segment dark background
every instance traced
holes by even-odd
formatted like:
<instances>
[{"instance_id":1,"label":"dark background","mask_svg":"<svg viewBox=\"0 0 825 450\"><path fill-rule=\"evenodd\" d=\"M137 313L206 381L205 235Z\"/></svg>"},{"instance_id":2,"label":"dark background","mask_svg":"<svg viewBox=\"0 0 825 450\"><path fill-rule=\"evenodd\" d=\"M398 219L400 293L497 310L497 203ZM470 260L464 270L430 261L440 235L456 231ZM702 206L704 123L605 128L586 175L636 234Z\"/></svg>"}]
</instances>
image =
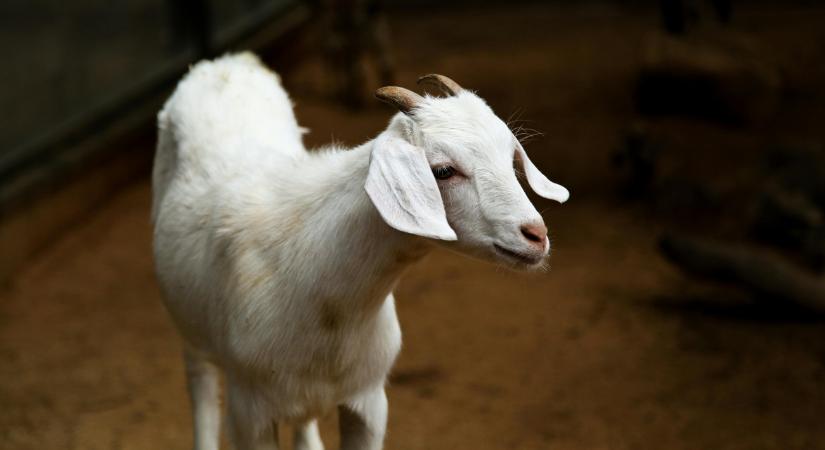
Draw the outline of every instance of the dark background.
<instances>
[{"instance_id":1,"label":"dark background","mask_svg":"<svg viewBox=\"0 0 825 450\"><path fill-rule=\"evenodd\" d=\"M0 9L0 48L6 61L0 79L0 220L0 447L12 449L131 449L190 448L191 428L178 338L162 310L151 263L149 167L154 148L153 114L190 62L229 50L253 48L283 77L310 148L334 141L354 145L376 136L393 111L371 98L375 88L390 82L413 89L418 75L443 73L484 97L500 116L535 132L525 145L536 165L573 193L564 206L535 199L547 220L553 244L551 271L524 275L439 250L411 269L395 293L406 342L389 383L388 449L825 449L825 328L825 217L825 6L817 2L494 2L422 3L213 1L4 2ZM329 449L337 443L333 413L321 426Z\"/></svg>"}]
</instances>

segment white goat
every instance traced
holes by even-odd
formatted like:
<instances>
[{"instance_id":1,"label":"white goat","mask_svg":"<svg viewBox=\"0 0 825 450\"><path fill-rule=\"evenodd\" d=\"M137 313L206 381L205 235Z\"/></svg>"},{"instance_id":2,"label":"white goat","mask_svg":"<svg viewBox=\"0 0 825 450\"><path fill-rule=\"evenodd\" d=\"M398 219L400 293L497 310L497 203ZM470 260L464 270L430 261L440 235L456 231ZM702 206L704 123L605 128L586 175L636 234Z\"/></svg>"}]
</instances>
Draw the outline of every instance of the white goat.
<instances>
[{"instance_id":1,"label":"white goat","mask_svg":"<svg viewBox=\"0 0 825 450\"><path fill-rule=\"evenodd\" d=\"M353 149L332 148L307 153L291 104L276 75L248 52L194 65L159 114L159 139L153 174L154 250L157 274L166 306L185 341L185 361L194 417L196 450L219 448L220 409L219 374L225 375L230 439L237 449L277 449L277 422L296 425L296 449L323 449L315 418L338 406L342 449L381 449L388 410L384 384L402 341L391 292L404 269L425 254L434 243L519 268L539 268L550 250L544 223L522 189L513 170L514 159L522 165L529 185L540 195L562 202L569 197L566 189L549 181L535 168L510 130L481 99L442 75L422 77L448 94L447 98L424 97L397 86L378 89L376 96L402 110L378 137Z\"/></svg>"}]
</instances>

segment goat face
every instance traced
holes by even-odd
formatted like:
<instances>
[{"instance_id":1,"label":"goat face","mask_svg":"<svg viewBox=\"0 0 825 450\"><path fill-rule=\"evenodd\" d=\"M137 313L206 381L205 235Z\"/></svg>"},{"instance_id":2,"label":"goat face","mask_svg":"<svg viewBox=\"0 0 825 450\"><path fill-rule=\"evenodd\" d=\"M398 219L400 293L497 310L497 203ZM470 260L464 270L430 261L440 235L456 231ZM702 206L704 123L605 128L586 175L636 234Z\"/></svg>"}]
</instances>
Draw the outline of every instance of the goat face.
<instances>
[{"instance_id":1,"label":"goat face","mask_svg":"<svg viewBox=\"0 0 825 450\"><path fill-rule=\"evenodd\" d=\"M375 143L366 188L375 205L387 223L399 230L435 239L447 246L478 257L496 260L515 267L534 268L541 266L550 249L545 223L518 182L516 170L522 171L532 189L540 196L562 202L567 200L569 193L565 188L550 181L532 164L522 146L506 124L474 93L464 90L447 78L438 76L441 83L451 83L443 90L450 95L444 98L422 97L403 88L383 88L376 94L382 99L397 106L405 114L396 116L389 128Z\"/></svg>"}]
</instances>

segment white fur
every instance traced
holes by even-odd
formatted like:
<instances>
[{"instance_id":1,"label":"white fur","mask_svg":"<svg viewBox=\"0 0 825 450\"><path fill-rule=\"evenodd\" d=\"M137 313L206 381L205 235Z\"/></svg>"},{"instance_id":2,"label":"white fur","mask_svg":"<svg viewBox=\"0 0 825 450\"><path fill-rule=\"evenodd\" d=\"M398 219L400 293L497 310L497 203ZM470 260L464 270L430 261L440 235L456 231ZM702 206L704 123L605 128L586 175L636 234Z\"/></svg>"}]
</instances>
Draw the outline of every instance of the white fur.
<instances>
[{"instance_id":1,"label":"white fur","mask_svg":"<svg viewBox=\"0 0 825 450\"><path fill-rule=\"evenodd\" d=\"M515 266L536 266L495 249L493 243L525 257L544 258L550 243L529 243L518 229L523 223L543 223L516 180L512 165L518 143L508 129L476 95L466 91L445 100L427 97L411 117L398 113L380 137L351 150L305 151L290 102L277 77L249 53L196 64L180 84L159 115L159 139L153 174L154 249L157 275L167 308L186 343L186 365L193 405L196 450L219 448L219 373L225 376L231 442L239 449L277 449L277 421L296 424L296 449L322 449L314 418L339 406L343 449L380 449L383 441L387 411L384 383L402 342L391 291L405 268L438 243ZM437 183L429 168L439 164L454 164L465 175ZM538 193L564 197L531 164L526 166L529 183L544 183Z\"/></svg>"}]
</instances>

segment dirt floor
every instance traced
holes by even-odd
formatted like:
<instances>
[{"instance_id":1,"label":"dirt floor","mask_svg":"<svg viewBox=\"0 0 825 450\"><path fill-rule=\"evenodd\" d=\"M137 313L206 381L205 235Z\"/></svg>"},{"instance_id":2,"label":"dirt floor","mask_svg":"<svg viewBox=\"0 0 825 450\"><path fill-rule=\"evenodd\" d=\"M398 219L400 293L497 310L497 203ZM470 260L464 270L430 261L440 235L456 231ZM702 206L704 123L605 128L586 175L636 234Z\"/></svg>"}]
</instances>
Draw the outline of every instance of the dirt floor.
<instances>
[{"instance_id":1,"label":"dirt floor","mask_svg":"<svg viewBox=\"0 0 825 450\"><path fill-rule=\"evenodd\" d=\"M442 72L482 94L504 118L515 111L546 135L526 147L541 167L572 190L572 200L563 206L541 203L553 238L552 270L539 274L516 273L439 250L411 269L395 292L405 343L389 385L390 416L387 449L825 449L825 329L820 319L769 309L734 292L705 287L689 281L662 261L654 242L663 225L646 207L618 201L613 194L608 157L634 119L631 85L644 39L658 24L652 12L629 11L607 6L565 7L526 7L393 16L400 84L411 86L416 74ZM0 448L18 449L184 449L192 444L180 344L161 307L150 256L149 187L145 180L119 194L36 258L0 296ZM285 77L294 94L300 121L312 130L307 143L315 146L333 139L354 144L377 133L391 112L379 105L357 113L334 106L318 94L319 66L310 61ZM759 128L733 130L703 123L664 121L652 124L658 135L678 148L696 147L707 157L722 148L745 153L766 139L781 136L793 121L793 135L822 140L821 130L802 113L822 104L800 99L787 115ZM779 13L757 9L736 17L743 30L773 43L767 53L792 76L821 51L823 11L806 9ZM323 434L329 448L336 448L334 415L323 419ZM808 76L825 74L818 61ZM821 96L824 91L809 88L806 95Z\"/></svg>"}]
</instances>

